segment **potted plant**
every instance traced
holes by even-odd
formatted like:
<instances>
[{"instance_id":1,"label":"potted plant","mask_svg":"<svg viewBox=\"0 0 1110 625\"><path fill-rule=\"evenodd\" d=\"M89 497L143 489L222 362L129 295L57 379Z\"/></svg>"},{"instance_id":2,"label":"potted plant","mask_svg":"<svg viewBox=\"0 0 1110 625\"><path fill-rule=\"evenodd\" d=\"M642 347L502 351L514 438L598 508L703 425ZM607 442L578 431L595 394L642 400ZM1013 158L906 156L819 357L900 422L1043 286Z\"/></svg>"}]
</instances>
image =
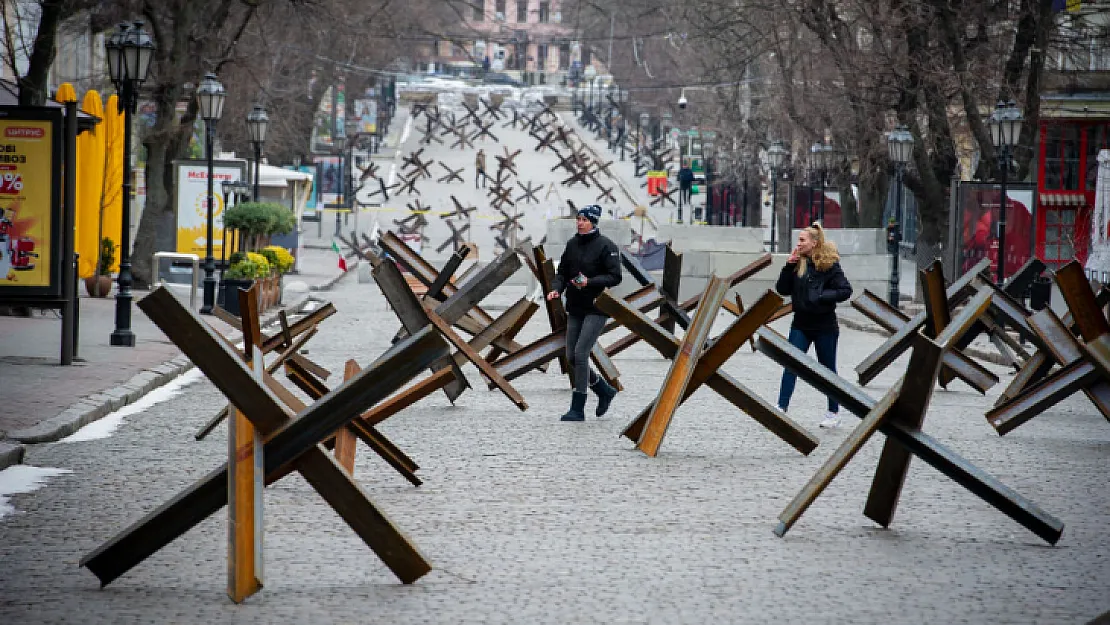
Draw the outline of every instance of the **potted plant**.
<instances>
[{"instance_id":1,"label":"potted plant","mask_svg":"<svg viewBox=\"0 0 1110 625\"><path fill-rule=\"evenodd\" d=\"M111 291L112 281L110 270L115 261L115 245L111 238L104 237L101 242L95 275L84 278L87 294L92 297L107 297Z\"/></svg>"},{"instance_id":2,"label":"potted plant","mask_svg":"<svg viewBox=\"0 0 1110 625\"><path fill-rule=\"evenodd\" d=\"M229 265L227 270L224 274L220 290L222 297L219 305L228 312L236 316L240 316L239 299L239 289L247 290L252 286L258 269L254 262L249 259L245 253L235 252L229 259Z\"/></svg>"},{"instance_id":3,"label":"potted plant","mask_svg":"<svg viewBox=\"0 0 1110 625\"><path fill-rule=\"evenodd\" d=\"M263 248L260 252L267 260L271 269L271 276L267 280L268 291L265 295L269 296L266 302L267 306L277 305L281 303L282 285L282 276L291 270L296 260L289 250L275 245L270 245Z\"/></svg>"}]
</instances>

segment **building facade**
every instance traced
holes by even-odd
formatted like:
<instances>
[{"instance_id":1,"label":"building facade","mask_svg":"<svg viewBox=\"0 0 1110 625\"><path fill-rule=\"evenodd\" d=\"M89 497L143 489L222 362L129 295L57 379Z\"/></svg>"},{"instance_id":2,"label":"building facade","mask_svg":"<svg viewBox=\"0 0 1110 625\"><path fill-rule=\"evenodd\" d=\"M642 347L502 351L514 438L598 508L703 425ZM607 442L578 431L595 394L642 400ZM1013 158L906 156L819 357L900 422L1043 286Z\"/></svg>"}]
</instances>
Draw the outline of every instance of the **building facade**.
<instances>
[{"instance_id":1,"label":"building facade","mask_svg":"<svg viewBox=\"0 0 1110 625\"><path fill-rule=\"evenodd\" d=\"M1072 10L1060 13L1059 45L1050 51L1046 64L1045 88L1041 100L1041 118L1037 134L1035 179L1037 192L1034 253L1051 268L1060 266L1073 259L1086 263L1098 170L1097 156L1101 149L1110 149L1110 49L1105 36L1110 25L1110 1L1084 1Z\"/></svg>"},{"instance_id":2,"label":"building facade","mask_svg":"<svg viewBox=\"0 0 1110 625\"><path fill-rule=\"evenodd\" d=\"M449 38L432 42L422 56L422 70L466 76L475 76L488 67L489 71L502 72L529 84L560 84L577 67L584 67L594 61L589 50L580 45L575 37L575 31L565 23L561 0L476 0L467 10L466 19Z\"/></svg>"}]
</instances>

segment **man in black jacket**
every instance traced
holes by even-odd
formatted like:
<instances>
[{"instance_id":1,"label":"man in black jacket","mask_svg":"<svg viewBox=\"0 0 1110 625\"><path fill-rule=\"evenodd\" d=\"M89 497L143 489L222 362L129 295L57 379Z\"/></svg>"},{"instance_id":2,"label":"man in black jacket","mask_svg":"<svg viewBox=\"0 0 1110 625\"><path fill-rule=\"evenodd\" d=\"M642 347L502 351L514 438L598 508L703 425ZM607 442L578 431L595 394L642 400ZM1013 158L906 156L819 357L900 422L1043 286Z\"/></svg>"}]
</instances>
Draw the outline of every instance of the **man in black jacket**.
<instances>
[{"instance_id":1,"label":"man in black jacket","mask_svg":"<svg viewBox=\"0 0 1110 625\"><path fill-rule=\"evenodd\" d=\"M568 241L547 299L553 300L566 290L566 308L568 315L566 339L566 354L571 366L574 385L571 409L560 418L564 421L583 421L587 384L598 395L597 417L604 415L617 391L589 366L589 355L608 317L593 304L596 298L604 289L618 285L622 279L619 249L611 240L600 234L597 226L602 210L599 205L588 205L579 210L576 219L577 234Z\"/></svg>"}]
</instances>

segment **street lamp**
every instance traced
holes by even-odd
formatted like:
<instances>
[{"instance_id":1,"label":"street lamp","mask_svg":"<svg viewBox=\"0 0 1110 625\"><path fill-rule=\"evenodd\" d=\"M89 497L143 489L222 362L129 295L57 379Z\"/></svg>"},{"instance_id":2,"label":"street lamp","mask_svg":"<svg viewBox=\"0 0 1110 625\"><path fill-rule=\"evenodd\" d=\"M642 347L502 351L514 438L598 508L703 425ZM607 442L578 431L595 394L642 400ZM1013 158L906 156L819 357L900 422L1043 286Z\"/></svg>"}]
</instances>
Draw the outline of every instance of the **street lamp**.
<instances>
[{"instance_id":1,"label":"street lamp","mask_svg":"<svg viewBox=\"0 0 1110 625\"><path fill-rule=\"evenodd\" d=\"M713 225L713 197L712 188L715 171L713 171L715 150L714 142L706 141L703 144L704 167L706 192L705 211L705 221L707 225Z\"/></svg>"},{"instance_id":2,"label":"street lamp","mask_svg":"<svg viewBox=\"0 0 1110 625\"><path fill-rule=\"evenodd\" d=\"M251 141L254 147L255 163L253 197L256 202L260 201L260 162L263 144L264 144L270 120L266 111L261 105L256 104L246 118Z\"/></svg>"},{"instance_id":3,"label":"street lamp","mask_svg":"<svg viewBox=\"0 0 1110 625\"><path fill-rule=\"evenodd\" d=\"M203 300L200 314L213 314L216 283L214 275L215 265L213 254L213 207L215 198L213 190L214 126L221 116L227 92L214 73L207 73L196 91L200 113L206 127L206 138L205 142L207 166L207 220L206 253L204 265Z\"/></svg>"},{"instance_id":4,"label":"street lamp","mask_svg":"<svg viewBox=\"0 0 1110 625\"><path fill-rule=\"evenodd\" d=\"M773 254L776 250L776 225L777 217L776 213L777 205L777 182L779 173L787 155L787 152L781 141L774 141L767 152L769 166L772 179L772 200L771 223L771 251Z\"/></svg>"},{"instance_id":5,"label":"street lamp","mask_svg":"<svg viewBox=\"0 0 1110 625\"><path fill-rule=\"evenodd\" d=\"M999 217L997 228L998 251L996 255L996 280L998 285L1002 286L1005 276L1005 262L1006 258L1005 237L1007 205L1007 181L1011 150L1017 143L1024 119L1021 110L1011 101L999 102L989 121L989 125L992 143L999 151L1000 191Z\"/></svg>"},{"instance_id":6,"label":"street lamp","mask_svg":"<svg viewBox=\"0 0 1110 625\"><path fill-rule=\"evenodd\" d=\"M131 184L131 121L136 109L138 88L148 77L155 45L143 27L143 21L136 21L131 24L121 23L116 31L106 40L105 49L110 78L119 94L120 103L124 112L123 178L122 185L122 224L120 238L120 266L115 314L115 327L110 337L110 346L135 346L135 336L131 328L131 318L132 284L130 228Z\"/></svg>"},{"instance_id":7,"label":"street lamp","mask_svg":"<svg viewBox=\"0 0 1110 625\"><path fill-rule=\"evenodd\" d=\"M888 302L896 310L899 306L900 263L899 258L902 235L901 229L902 213L903 176L906 164L911 160L914 140L912 133L904 125L900 125L887 135L887 144L890 160L895 165L896 179L896 200L895 215L888 239L892 254Z\"/></svg>"}]
</instances>

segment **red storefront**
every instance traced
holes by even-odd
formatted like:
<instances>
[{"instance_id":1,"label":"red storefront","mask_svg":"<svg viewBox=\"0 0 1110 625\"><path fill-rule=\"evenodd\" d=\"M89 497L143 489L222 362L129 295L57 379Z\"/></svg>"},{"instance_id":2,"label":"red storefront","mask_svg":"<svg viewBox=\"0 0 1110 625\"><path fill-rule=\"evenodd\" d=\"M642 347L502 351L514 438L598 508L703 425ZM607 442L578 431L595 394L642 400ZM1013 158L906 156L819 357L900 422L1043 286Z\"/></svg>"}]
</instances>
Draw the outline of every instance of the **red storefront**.
<instances>
[{"instance_id":1,"label":"red storefront","mask_svg":"<svg viewBox=\"0 0 1110 625\"><path fill-rule=\"evenodd\" d=\"M1097 173L1097 155L1100 150L1110 148L1110 122L1085 120L1051 119L1040 123L1037 166L1038 194L1035 229L1035 254L1051 267L1058 267L1074 258L1086 262L1090 235L1091 212L1094 202Z\"/></svg>"}]
</instances>

